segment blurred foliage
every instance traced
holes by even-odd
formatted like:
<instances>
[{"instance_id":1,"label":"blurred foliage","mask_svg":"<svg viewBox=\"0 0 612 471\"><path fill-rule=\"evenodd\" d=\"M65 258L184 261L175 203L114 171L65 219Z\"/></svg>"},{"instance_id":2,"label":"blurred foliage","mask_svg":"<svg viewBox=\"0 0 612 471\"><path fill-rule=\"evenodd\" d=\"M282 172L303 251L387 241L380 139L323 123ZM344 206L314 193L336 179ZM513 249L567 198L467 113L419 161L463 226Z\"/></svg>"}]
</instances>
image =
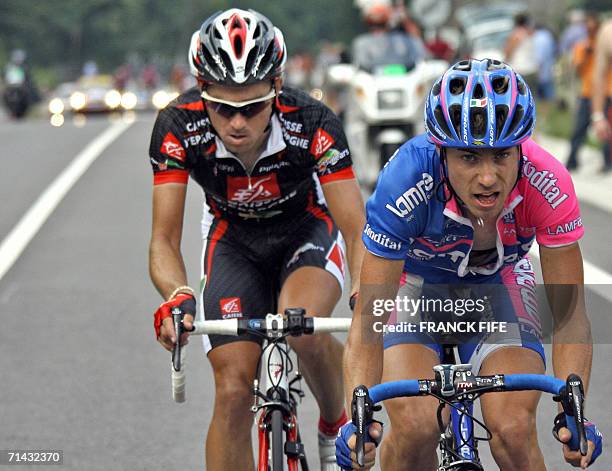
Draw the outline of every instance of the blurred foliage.
<instances>
[{"instance_id":1,"label":"blurred foliage","mask_svg":"<svg viewBox=\"0 0 612 471\"><path fill-rule=\"evenodd\" d=\"M310 0L306 2L299 0L249 1L209 0L205 2L193 0L60 0L46 1L24 0L1 0L0 5L0 61L5 62L12 49L21 48L27 51L30 63L38 67L55 68L60 76L75 76L86 60L95 60L102 71L111 71L130 57L137 57L144 61L154 60L160 62L185 61L191 33L199 27L203 20L215 11L232 7L253 8L268 16L284 33L290 52L315 51L319 41L324 39L347 42L361 29L361 22L352 0Z\"/></svg>"}]
</instances>

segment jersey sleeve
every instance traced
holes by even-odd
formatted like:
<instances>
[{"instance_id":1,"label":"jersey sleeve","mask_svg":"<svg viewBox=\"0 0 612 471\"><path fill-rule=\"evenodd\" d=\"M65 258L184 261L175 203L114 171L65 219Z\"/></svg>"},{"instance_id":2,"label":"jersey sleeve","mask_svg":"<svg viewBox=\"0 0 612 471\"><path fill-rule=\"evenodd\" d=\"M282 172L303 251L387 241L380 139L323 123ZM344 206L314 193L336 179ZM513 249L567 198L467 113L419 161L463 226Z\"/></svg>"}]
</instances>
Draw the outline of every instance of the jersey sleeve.
<instances>
[{"instance_id":1,"label":"jersey sleeve","mask_svg":"<svg viewBox=\"0 0 612 471\"><path fill-rule=\"evenodd\" d=\"M413 240L423 233L428 217L428 203L434 192L434 175L421 164L417 154L418 150L409 143L403 146L389 161L379 176L376 189L366 204L366 224L362 235L362 239L367 250L376 255L384 258L397 260L406 258Z\"/></svg>"},{"instance_id":2,"label":"jersey sleeve","mask_svg":"<svg viewBox=\"0 0 612 471\"><path fill-rule=\"evenodd\" d=\"M154 185L169 183L188 183L189 169L187 163L187 157L185 148L181 142L182 132L177 120L176 113L172 108L166 108L159 113L154 126L150 142L149 154L154 176Z\"/></svg>"},{"instance_id":3,"label":"jersey sleeve","mask_svg":"<svg viewBox=\"0 0 612 471\"><path fill-rule=\"evenodd\" d=\"M527 159L523 161L523 167L524 203L528 214L528 218L535 230L538 244L549 247L559 247L569 245L578 241L584 234L584 229L577 197L570 174L564 166L554 157L532 141L527 141Z\"/></svg>"},{"instance_id":4,"label":"jersey sleeve","mask_svg":"<svg viewBox=\"0 0 612 471\"><path fill-rule=\"evenodd\" d=\"M334 181L352 179L355 177L352 167L352 161L350 152L340 119L328 108L323 107L322 119L319 126L313 136L310 147L310 153L314 155L317 175L321 184L328 183Z\"/></svg>"}]
</instances>

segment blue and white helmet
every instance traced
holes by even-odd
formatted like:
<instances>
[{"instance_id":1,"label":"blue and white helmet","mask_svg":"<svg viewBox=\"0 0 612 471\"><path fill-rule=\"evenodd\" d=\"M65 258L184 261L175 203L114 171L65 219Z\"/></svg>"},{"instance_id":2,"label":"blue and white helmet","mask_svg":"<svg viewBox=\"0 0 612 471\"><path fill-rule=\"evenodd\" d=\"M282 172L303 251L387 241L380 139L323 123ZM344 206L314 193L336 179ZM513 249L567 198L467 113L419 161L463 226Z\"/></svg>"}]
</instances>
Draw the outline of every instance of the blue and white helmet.
<instances>
[{"instance_id":1,"label":"blue and white helmet","mask_svg":"<svg viewBox=\"0 0 612 471\"><path fill-rule=\"evenodd\" d=\"M502 62L490 59L476 60L471 59L458 62L449 68L434 84L425 103L425 128L430 139L441 147L467 148L474 147L505 148L520 144L530 137L534 129L536 117L535 104L530 90L523 78L508 65Z\"/></svg>"}]
</instances>

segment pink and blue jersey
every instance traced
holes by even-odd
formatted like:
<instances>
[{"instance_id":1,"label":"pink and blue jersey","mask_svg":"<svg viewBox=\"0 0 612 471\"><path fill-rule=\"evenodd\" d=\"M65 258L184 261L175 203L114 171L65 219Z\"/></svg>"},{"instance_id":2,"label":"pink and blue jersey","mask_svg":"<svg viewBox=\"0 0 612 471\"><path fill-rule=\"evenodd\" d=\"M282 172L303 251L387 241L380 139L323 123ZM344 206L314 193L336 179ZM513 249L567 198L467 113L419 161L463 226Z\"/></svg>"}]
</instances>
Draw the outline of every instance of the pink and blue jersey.
<instances>
[{"instance_id":1,"label":"pink and blue jersey","mask_svg":"<svg viewBox=\"0 0 612 471\"><path fill-rule=\"evenodd\" d=\"M543 246L554 247L569 245L579 240L584 232L578 203L570 175L562 164L531 139L522 144L522 176L504 204L504 208L497 221L497 258L486 266L469 266L474 231L470 220L462 215L458 201L453 197L447 203L439 185L441 170L440 158L433 143L423 134L412 139L402 146L380 174L376 190L367 203L367 222L362 237L366 247L371 253L384 258L397 260L405 259L405 272L419 276L429 283L478 283L490 281L507 265L514 265L527 254L534 240Z\"/></svg>"},{"instance_id":2,"label":"pink and blue jersey","mask_svg":"<svg viewBox=\"0 0 612 471\"><path fill-rule=\"evenodd\" d=\"M530 139L522 144L522 175L506 201L497 221L496 253L470 267L474 230L469 219L462 214L459 204L454 197L449 200L440 185L441 163L434 144L421 134L404 144L381 172L376 191L367 202L367 222L362 237L366 247L373 254L384 258L405 261L398 297L414 299L453 298L453 285L467 286L475 298L487 299L487 308L479 318L507 322L507 332L495 334L480 332L462 337L429 332L396 331L384 334L385 349L400 344L415 343L424 344L437 352L442 362L442 344L457 344L461 362L471 363L477 372L486 357L499 348L510 345L521 346L535 351L545 360L542 338L542 325L537 304L536 281L530 261L526 256L534 240L546 247L559 247L572 244L579 240L584 232L578 204L570 176L565 168L551 155ZM420 311L407 319L411 322L430 321L444 322L446 313ZM391 325L400 322L401 313L393 312L389 321ZM454 312L450 314L450 321L458 319Z\"/></svg>"}]
</instances>

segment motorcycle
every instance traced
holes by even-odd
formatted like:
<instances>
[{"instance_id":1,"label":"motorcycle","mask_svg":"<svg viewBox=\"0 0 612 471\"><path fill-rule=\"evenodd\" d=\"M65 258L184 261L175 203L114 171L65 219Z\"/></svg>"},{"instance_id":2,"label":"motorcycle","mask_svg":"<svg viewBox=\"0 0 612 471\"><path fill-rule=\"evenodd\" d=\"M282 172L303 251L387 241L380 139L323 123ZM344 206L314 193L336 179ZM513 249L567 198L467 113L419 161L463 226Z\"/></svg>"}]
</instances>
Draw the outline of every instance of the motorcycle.
<instances>
[{"instance_id":1,"label":"motorcycle","mask_svg":"<svg viewBox=\"0 0 612 471\"><path fill-rule=\"evenodd\" d=\"M3 94L3 101L11 116L17 120L24 117L32 103L32 95L25 72L22 67L14 66L10 66L5 75L5 88Z\"/></svg>"},{"instance_id":2,"label":"motorcycle","mask_svg":"<svg viewBox=\"0 0 612 471\"><path fill-rule=\"evenodd\" d=\"M375 187L378 174L388 160L402 144L417 134L424 131L423 118L424 101L434 80L443 74L448 65L445 61L435 60L427 60L415 49L404 51L400 54L387 46L382 48L380 44L373 48L376 52L371 55L376 62L369 61L362 52L368 49L363 41L356 46L352 64L340 64L330 67L328 74L330 83L343 84L347 87L347 96L344 123L347 137L360 182L371 189Z\"/></svg>"}]
</instances>

